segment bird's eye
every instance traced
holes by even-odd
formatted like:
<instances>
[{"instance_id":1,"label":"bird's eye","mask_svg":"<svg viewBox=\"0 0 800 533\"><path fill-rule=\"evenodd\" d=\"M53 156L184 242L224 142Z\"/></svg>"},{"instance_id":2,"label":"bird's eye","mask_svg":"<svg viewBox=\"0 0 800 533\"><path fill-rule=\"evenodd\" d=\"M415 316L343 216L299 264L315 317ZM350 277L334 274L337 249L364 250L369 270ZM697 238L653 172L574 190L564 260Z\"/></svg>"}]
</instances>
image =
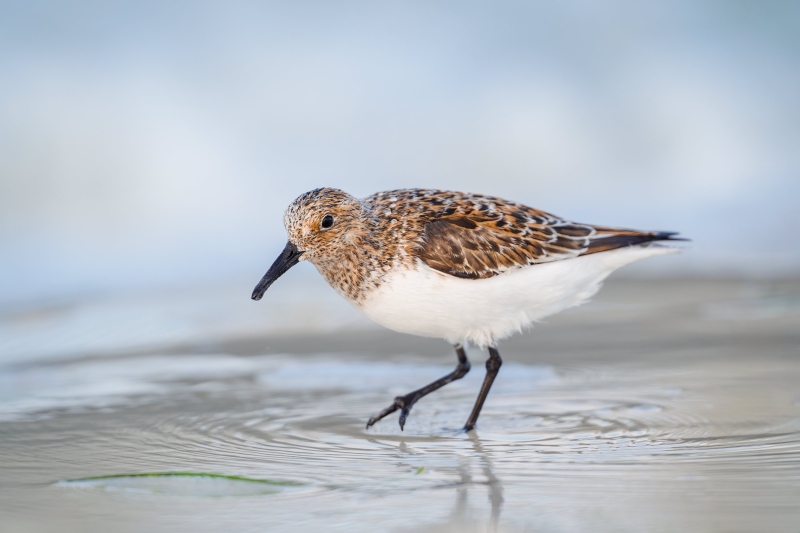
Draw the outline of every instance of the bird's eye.
<instances>
[{"instance_id":1,"label":"bird's eye","mask_svg":"<svg viewBox=\"0 0 800 533\"><path fill-rule=\"evenodd\" d=\"M322 220L321 223L321 228L324 229L328 229L333 226L334 220L333 216L329 215L325 215Z\"/></svg>"}]
</instances>

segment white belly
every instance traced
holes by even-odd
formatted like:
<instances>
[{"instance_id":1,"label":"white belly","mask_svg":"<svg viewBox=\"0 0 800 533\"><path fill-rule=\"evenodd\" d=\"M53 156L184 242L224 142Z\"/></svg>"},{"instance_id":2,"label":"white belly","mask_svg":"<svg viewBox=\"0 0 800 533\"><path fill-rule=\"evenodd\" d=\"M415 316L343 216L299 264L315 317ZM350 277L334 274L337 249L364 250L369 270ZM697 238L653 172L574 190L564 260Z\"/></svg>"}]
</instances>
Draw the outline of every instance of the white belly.
<instances>
[{"instance_id":1,"label":"white belly","mask_svg":"<svg viewBox=\"0 0 800 533\"><path fill-rule=\"evenodd\" d=\"M597 292L605 278L616 269L642 258L679 251L674 248L650 246L646 247L630 247L512 270L488 279L474 280L458 278L436 271L421 263L411 269L395 269L387 275L382 284L357 307L374 321L392 330L420 336L443 338L452 343L467 342L483 347L509 336L533 322L584 302Z\"/></svg>"}]
</instances>

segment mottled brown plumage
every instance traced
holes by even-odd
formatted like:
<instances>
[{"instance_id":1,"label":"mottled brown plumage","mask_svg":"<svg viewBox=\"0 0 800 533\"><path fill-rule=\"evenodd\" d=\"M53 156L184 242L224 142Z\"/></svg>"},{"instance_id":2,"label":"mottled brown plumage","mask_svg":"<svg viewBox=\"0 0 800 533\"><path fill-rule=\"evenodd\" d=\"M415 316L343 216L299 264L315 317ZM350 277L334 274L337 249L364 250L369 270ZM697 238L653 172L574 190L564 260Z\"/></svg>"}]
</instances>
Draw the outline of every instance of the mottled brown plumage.
<instances>
[{"instance_id":1,"label":"mottled brown plumage","mask_svg":"<svg viewBox=\"0 0 800 533\"><path fill-rule=\"evenodd\" d=\"M337 189L323 188L305 193L291 204L285 215L285 225L292 241L305 252L304 258L314 263L329 283L338 291L353 301L359 301L373 288L379 286L383 278L397 263L417 260L436 270L459 278L484 279L526 266L566 259L630 245L669 238L669 233L647 232L574 223L537 209L491 196L429 189L404 189L381 192L360 200ZM325 215L332 215L336 222L330 230L323 230L320 223Z\"/></svg>"},{"instance_id":2,"label":"mottled brown plumage","mask_svg":"<svg viewBox=\"0 0 800 533\"><path fill-rule=\"evenodd\" d=\"M407 247L407 252L438 271L462 278L483 279L498 275L505 271L535 264L565 259L644 242L668 238L669 234L588 225L571 222L537 209L491 196L422 189L408 189L379 193L365 199L364 203L377 213L389 213L393 216L410 217L411 221L403 228L407 240L414 243Z\"/></svg>"}]
</instances>

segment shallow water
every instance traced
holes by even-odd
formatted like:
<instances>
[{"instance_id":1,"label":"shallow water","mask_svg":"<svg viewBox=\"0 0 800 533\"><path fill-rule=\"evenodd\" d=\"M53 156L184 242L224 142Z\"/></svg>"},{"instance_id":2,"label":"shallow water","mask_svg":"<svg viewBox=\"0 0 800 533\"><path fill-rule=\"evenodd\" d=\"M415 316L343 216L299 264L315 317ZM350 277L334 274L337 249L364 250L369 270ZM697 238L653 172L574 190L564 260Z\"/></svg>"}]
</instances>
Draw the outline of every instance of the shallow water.
<instances>
[{"instance_id":1,"label":"shallow water","mask_svg":"<svg viewBox=\"0 0 800 533\"><path fill-rule=\"evenodd\" d=\"M456 360L448 347L435 341L392 334L371 326L331 299L275 297L281 317L263 316L274 311L241 303L223 289L203 300L194 296L96 302L45 313L8 313L2 325L5 366L0 367L0 517L3 531L452 531L800 531L800 283L675 281L652 283L625 281L610 284L593 304L558 317L500 346L505 362L474 433L460 432L483 377L483 354L471 349L473 369L466 377L419 401L401 433L394 415L365 430L366 419L400 395L450 372ZM144 327L140 339L115 319L148 325L147 315L155 313L159 327ZM87 327L101 320L127 334L90 336ZM68 337L63 353L47 335L54 330ZM249 313L271 322L262 335ZM316 317L302 329L285 325L308 316Z\"/></svg>"}]
</instances>

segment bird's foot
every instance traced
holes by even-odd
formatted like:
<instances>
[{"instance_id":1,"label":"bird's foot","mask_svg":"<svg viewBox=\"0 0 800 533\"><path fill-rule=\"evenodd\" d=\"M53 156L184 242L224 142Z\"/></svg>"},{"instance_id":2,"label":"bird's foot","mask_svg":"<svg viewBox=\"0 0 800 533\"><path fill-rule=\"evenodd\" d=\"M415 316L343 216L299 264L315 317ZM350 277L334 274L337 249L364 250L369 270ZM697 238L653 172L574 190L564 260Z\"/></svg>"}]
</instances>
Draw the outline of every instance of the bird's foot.
<instances>
[{"instance_id":1,"label":"bird's foot","mask_svg":"<svg viewBox=\"0 0 800 533\"><path fill-rule=\"evenodd\" d=\"M369 428L383 418L399 409L401 411L399 419L399 424L402 431L411 409L418 398L415 394L411 393L411 394L396 397L391 405L384 409L377 415L369 419L365 428Z\"/></svg>"}]
</instances>

